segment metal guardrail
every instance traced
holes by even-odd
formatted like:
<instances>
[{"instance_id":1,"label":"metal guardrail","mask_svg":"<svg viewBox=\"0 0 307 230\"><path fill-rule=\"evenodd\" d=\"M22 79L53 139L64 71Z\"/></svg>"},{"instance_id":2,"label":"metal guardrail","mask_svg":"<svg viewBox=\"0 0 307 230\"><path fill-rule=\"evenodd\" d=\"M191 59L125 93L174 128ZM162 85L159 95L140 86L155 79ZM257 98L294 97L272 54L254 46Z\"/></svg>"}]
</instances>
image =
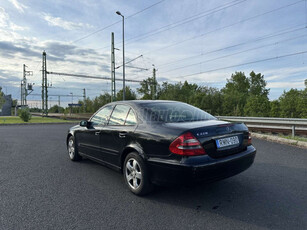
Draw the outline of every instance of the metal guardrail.
<instances>
[{"instance_id":1,"label":"metal guardrail","mask_svg":"<svg viewBox=\"0 0 307 230\"><path fill-rule=\"evenodd\" d=\"M297 134L303 135L307 135L307 119L291 118L283 118L261 117L248 117L226 116L217 116L219 119L228 121L237 122L241 122L245 123L248 127L250 129L253 131L267 131L280 133L291 133L293 137Z\"/></svg>"},{"instance_id":2,"label":"metal guardrail","mask_svg":"<svg viewBox=\"0 0 307 230\"><path fill-rule=\"evenodd\" d=\"M253 131L271 132L275 133L292 134L293 137L297 134L307 136L307 119L289 118L283 118L261 117L249 117L227 116L216 116L218 119L223 120L235 122L241 122L245 123L250 130ZM67 119L74 119L78 120L87 119L93 114L69 114L65 115L63 114L53 113L48 115L51 117L61 117L66 116ZM41 113L32 113L32 115L37 116L41 116Z\"/></svg>"},{"instance_id":3,"label":"metal guardrail","mask_svg":"<svg viewBox=\"0 0 307 230\"><path fill-rule=\"evenodd\" d=\"M77 120L85 120L89 119L92 115L93 114L85 113L86 114L82 113L78 114L79 113L74 114L70 114L56 113L48 113L48 117L53 118L63 118L65 117L66 119ZM32 112L31 114L34 116L42 116L42 113L38 113Z\"/></svg>"}]
</instances>

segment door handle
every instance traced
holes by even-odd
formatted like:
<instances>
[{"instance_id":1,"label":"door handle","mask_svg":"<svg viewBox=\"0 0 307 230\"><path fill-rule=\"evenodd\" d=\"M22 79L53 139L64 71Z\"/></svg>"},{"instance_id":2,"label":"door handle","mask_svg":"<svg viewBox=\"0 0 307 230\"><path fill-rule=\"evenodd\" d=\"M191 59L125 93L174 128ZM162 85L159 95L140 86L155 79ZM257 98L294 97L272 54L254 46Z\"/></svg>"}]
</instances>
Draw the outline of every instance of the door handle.
<instances>
[{"instance_id":1,"label":"door handle","mask_svg":"<svg viewBox=\"0 0 307 230\"><path fill-rule=\"evenodd\" d=\"M96 134L94 135L99 135L100 133L100 131L98 131L94 133Z\"/></svg>"},{"instance_id":2,"label":"door handle","mask_svg":"<svg viewBox=\"0 0 307 230\"><path fill-rule=\"evenodd\" d=\"M127 134L127 132L120 132L119 135L120 138L125 138Z\"/></svg>"}]
</instances>

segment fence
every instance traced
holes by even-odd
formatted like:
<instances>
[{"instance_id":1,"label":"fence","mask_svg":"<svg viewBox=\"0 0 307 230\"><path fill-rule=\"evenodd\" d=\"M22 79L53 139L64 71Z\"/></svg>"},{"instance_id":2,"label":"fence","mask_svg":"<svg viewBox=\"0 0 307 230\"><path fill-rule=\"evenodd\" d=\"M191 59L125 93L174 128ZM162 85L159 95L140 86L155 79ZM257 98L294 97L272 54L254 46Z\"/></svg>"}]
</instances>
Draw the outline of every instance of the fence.
<instances>
[{"instance_id":1,"label":"fence","mask_svg":"<svg viewBox=\"0 0 307 230\"><path fill-rule=\"evenodd\" d=\"M242 122L246 124L251 131L257 131L277 133L290 134L294 137L296 135L307 135L307 119L289 118L285 118L251 117L246 117L226 116L217 116L219 119L228 121L237 122Z\"/></svg>"}]
</instances>

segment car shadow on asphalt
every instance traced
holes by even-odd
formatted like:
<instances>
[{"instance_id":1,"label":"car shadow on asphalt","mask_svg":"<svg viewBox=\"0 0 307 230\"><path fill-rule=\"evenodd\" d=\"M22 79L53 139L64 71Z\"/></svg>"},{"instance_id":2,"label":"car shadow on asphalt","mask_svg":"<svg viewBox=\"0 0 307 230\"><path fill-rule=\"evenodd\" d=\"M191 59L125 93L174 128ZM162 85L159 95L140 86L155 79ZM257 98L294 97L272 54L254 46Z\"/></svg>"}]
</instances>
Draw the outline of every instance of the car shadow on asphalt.
<instances>
[{"instance_id":1,"label":"car shadow on asphalt","mask_svg":"<svg viewBox=\"0 0 307 230\"><path fill-rule=\"evenodd\" d=\"M138 197L126 190L120 192L128 192L127 196L131 199L144 203L153 202L159 206L163 205L177 207L182 209L188 209L198 215L207 215L217 217L223 217L237 221L243 222L250 226L254 226L278 229L303 229L306 224L306 214L304 210L306 206L306 202L303 189L300 193L295 192L295 183L291 183L289 180L290 175L302 176L306 173L305 169L290 167L268 163L257 162L248 170L236 176L212 183L184 186L173 186L169 187L155 186L154 192L142 197ZM91 166L96 165L98 170L100 170L109 177L119 178L114 181L116 188L125 188L124 182L121 174L98 164L90 160L84 159L83 163ZM279 181L275 181L279 173L280 177ZM273 175L272 168L275 168Z\"/></svg>"},{"instance_id":2,"label":"car shadow on asphalt","mask_svg":"<svg viewBox=\"0 0 307 230\"><path fill-rule=\"evenodd\" d=\"M236 220L261 227L281 229L305 229L307 223L306 206L306 195L304 192L304 185L299 184L295 187L295 182L286 181L292 176L282 177L285 175L295 175L299 178L303 178L306 173L306 169L295 168L267 163L255 163L249 170L233 177L207 184L201 184L190 186L164 187L157 187L153 193L146 196L146 199L167 204L191 209L200 214L212 214ZM267 175L273 167L277 167L277 173L282 172L278 181L276 181L276 175Z\"/></svg>"}]
</instances>

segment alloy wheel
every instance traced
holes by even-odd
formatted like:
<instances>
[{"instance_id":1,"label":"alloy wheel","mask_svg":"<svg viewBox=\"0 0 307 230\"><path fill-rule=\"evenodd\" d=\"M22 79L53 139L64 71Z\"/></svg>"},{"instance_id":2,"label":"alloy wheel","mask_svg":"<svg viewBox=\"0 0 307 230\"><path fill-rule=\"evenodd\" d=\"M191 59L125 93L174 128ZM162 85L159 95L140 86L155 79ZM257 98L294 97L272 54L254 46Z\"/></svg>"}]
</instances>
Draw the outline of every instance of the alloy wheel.
<instances>
[{"instance_id":1,"label":"alloy wheel","mask_svg":"<svg viewBox=\"0 0 307 230\"><path fill-rule=\"evenodd\" d=\"M138 162L133 158L131 158L127 161L126 166L126 171L125 173L126 179L130 187L135 190L138 189L141 184L142 180L142 175L141 168Z\"/></svg>"},{"instance_id":2,"label":"alloy wheel","mask_svg":"<svg viewBox=\"0 0 307 230\"><path fill-rule=\"evenodd\" d=\"M73 159L75 154L74 141L73 139L70 139L68 145L68 150L70 158Z\"/></svg>"}]
</instances>

